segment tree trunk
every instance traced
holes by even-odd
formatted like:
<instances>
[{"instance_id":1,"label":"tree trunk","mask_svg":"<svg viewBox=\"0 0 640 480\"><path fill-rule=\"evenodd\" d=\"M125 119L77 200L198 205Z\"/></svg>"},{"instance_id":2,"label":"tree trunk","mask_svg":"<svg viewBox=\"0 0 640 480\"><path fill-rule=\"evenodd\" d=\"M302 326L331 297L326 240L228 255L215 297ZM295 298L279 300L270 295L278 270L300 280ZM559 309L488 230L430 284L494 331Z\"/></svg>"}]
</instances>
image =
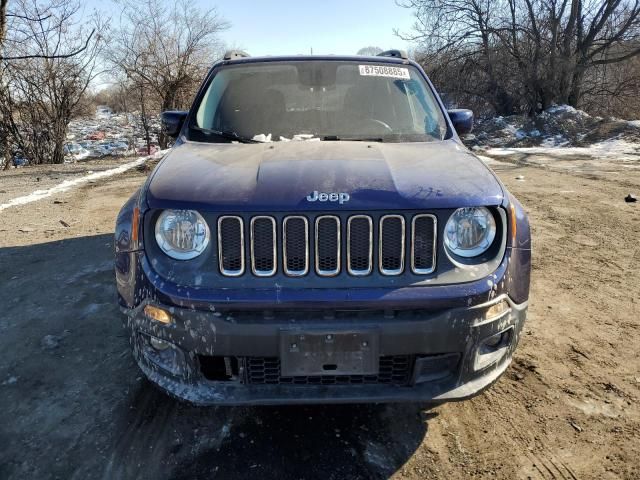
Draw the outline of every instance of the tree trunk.
<instances>
[{"instance_id":1,"label":"tree trunk","mask_svg":"<svg viewBox=\"0 0 640 480\"><path fill-rule=\"evenodd\" d=\"M70 112L67 111L66 101L63 98L63 104L57 107L59 111L63 110L56 116L55 123L50 130L50 141L53 145L53 150L51 159L47 162L47 159L43 159L43 163L49 163L60 164L64 163L64 146L66 142L66 135Z\"/></svg>"},{"instance_id":2,"label":"tree trunk","mask_svg":"<svg viewBox=\"0 0 640 480\"><path fill-rule=\"evenodd\" d=\"M489 90L494 99L494 108L498 115L505 116L513 115L515 112L514 102L512 96L502 87L495 81L490 81L489 86Z\"/></svg>"},{"instance_id":3,"label":"tree trunk","mask_svg":"<svg viewBox=\"0 0 640 480\"><path fill-rule=\"evenodd\" d=\"M577 108L580 102L582 94L582 86L584 80L585 70L582 66L578 66L574 71L567 97L566 103L572 107Z\"/></svg>"},{"instance_id":4,"label":"tree trunk","mask_svg":"<svg viewBox=\"0 0 640 480\"><path fill-rule=\"evenodd\" d=\"M161 107L161 113L165 111L171 110L175 108L176 90L173 86L169 86L165 94ZM166 134L162 128L158 136L158 142L161 149L166 149L169 138Z\"/></svg>"},{"instance_id":5,"label":"tree trunk","mask_svg":"<svg viewBox=\"0 0 640 480\"><path fill-rule=\"evenodd\" d=\"M7 170L10 166L11 159L10 157L8 137L8 132L2 128L1 132L2 137L0 145L0 158L4 158L4 170ZM0 0L0 52L1 54L6 32L6 11L8 0ZM2 81L2 74L0 71L0 88L4 88ZM1 127L6 126L4 125L5 117L0 120L2 123Z\"/></svg>"},{"instance_id":6,"label":"tree trunk","mask_svg":"<svg viewBox=\"0 0 640 480\"><path fill-rule=\"evenodd\" d=\"M151 150L150 129L146 111L144 92L144 90L141 86L140 91L140 99L141 117L141 121L145 135L145 138L147 146L147 155L151 155Z\"/></svg>"},{"instance_id":7,"label":"tree trunk","mask_svg":"<svg viewBox=\"0 0 640 480\"><path fill-rule=\"evenodd\" d=\"M6 33L6 12L8 0L0 0L0 51L1 53Z\"/></svg>"},{"instance_id":8,"label":"tree trunk","mask_svg":"<svg viewBox=\"0 0 640 480\"><path fill-rule=\"evenodd\" d=\"M168 141L168 137L165 132L164 129L161 129L158 135L158 142L160 149L166 149L167 147Z\"/></svg>"},{"instance_id":9,"label":"tree trunk","mask_svg":"<svg viewBox=\"0 0 640 480\"><path fill-rule=\"evenodd\" d=\"M9 170L11 163L11 158L9 150L9 144L7 136L4 131L2 133L2 137L0 140L0 158L4 158L4 170Z\"/></svg>"},{"instance_id":10,"label":"tree trunk","mask_svg":"<svg viewBox=\"0 0 640 480\"><path fill-rule=\"evenodd\" d=\"M60 164L64 163L64 137L55 139L54 148L52 156L51 163ZM41 162L44 163L46 162Z\"/></svg>"}]
</instances>

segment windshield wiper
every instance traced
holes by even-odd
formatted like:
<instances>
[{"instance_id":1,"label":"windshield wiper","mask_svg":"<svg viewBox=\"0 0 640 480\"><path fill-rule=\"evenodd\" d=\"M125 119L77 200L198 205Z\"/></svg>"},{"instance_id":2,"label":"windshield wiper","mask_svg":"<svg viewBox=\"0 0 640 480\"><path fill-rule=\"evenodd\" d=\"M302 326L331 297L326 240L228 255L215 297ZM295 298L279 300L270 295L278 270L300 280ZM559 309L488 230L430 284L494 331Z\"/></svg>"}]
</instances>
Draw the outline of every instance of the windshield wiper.
<instances>
[{"instance_id":1,"label":"windshield wiper","mask_svg":"<svg viewBox=\"0 0 640 480\"><path fill-rule=\"evenodd\" d=\"M229 140L233 140L237 141L241 143L262 143L257 141L240 135L236 132L232 131L220 131L202 128L198 127L193 127L196 129L206 134L211 135L225 139Z\"/></svg>"},{"instance_id":2,"label":"windshield wiper","mask_svg":"<svg viewBox=\"0 0 640 480\"><path fill-rule=\"evenodd\" d=\"M380 137L343 137L335 135L328 135L323 137L322 136L322 140L327 141L353 141L374 142L384 142L384 139Z\"/></svg>"}]
</instances>

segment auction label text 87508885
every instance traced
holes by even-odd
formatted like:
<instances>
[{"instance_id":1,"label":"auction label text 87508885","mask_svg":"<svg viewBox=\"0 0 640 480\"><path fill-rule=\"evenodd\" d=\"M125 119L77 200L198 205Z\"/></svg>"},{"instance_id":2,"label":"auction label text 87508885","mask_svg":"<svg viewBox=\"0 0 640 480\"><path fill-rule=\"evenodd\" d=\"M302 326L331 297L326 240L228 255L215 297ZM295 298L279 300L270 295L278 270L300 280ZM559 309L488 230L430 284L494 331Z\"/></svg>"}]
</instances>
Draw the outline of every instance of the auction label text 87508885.
<instances>
[{"instance_id":1,"label":"auction label text 87508885","mask_svg":"<svg viewBox=\"0 0 640 480\"><path fill-rule=\"evenodd\" d=\"M384 66L372 65L359 65L359 72L361 76L375 76L395 78L404 79L409 80L410 76L408 68L398 67L388 65Z\"/></svg>"}]
</instances>

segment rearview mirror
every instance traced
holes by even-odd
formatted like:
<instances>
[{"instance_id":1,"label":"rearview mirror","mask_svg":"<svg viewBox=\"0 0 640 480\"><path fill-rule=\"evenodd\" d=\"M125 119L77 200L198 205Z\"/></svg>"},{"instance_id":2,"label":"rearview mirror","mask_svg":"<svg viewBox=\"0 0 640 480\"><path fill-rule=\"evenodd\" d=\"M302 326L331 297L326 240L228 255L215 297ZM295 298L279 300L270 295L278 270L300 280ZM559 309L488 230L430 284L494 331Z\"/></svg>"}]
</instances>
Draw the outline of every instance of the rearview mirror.
<instances>
[{"instance_id":1,"label":"rearview mirror","mask_svg":"<svg viewBox=\"0 0 640 480\"><path fill-rule=\"evenodd\" d=\"M178 136L181 130L188 113L187 111L166 111L161 113L161 119L162 127L168 136L174 138Z\"/></svg>"},{"instance_id":2,"label":"rearview mirror","mask_svg":"<svg viewBox=\"0 0 640 480\"><path fill-rule=\"evenodd\" d=\"M453 109L447 111L454 128L459 135L465 134L471 132L473 128L473 124L474 116L472 111L467 109Z\"/></svg>"}]
</instances>

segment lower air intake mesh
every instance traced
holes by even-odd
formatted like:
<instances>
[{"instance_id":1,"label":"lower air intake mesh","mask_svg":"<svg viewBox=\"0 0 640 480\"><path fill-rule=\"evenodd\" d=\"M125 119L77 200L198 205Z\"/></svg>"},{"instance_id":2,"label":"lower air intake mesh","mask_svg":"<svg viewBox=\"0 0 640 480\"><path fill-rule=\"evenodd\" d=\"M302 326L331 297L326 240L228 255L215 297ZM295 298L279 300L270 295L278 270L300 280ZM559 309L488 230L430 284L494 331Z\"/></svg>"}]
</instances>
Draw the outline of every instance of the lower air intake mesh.
<instances>
[{"instance_id":1,"label":"lower air intake mesh","mask_svg":"<svg viewBox=\"0 0 640 480\"><path fill-rule=\"evenodd\" d=\"M404 386L409 383L413 367L413 356L397 355L395 356L384 356L379 358L379 373L375 375L333 375L311 376L298 376L284 377L280 375L280 360L276 357L246 357L245 365L248 384L261 384L318 385L349 385L378 384Z\"/></svg>"}]
</instances>

